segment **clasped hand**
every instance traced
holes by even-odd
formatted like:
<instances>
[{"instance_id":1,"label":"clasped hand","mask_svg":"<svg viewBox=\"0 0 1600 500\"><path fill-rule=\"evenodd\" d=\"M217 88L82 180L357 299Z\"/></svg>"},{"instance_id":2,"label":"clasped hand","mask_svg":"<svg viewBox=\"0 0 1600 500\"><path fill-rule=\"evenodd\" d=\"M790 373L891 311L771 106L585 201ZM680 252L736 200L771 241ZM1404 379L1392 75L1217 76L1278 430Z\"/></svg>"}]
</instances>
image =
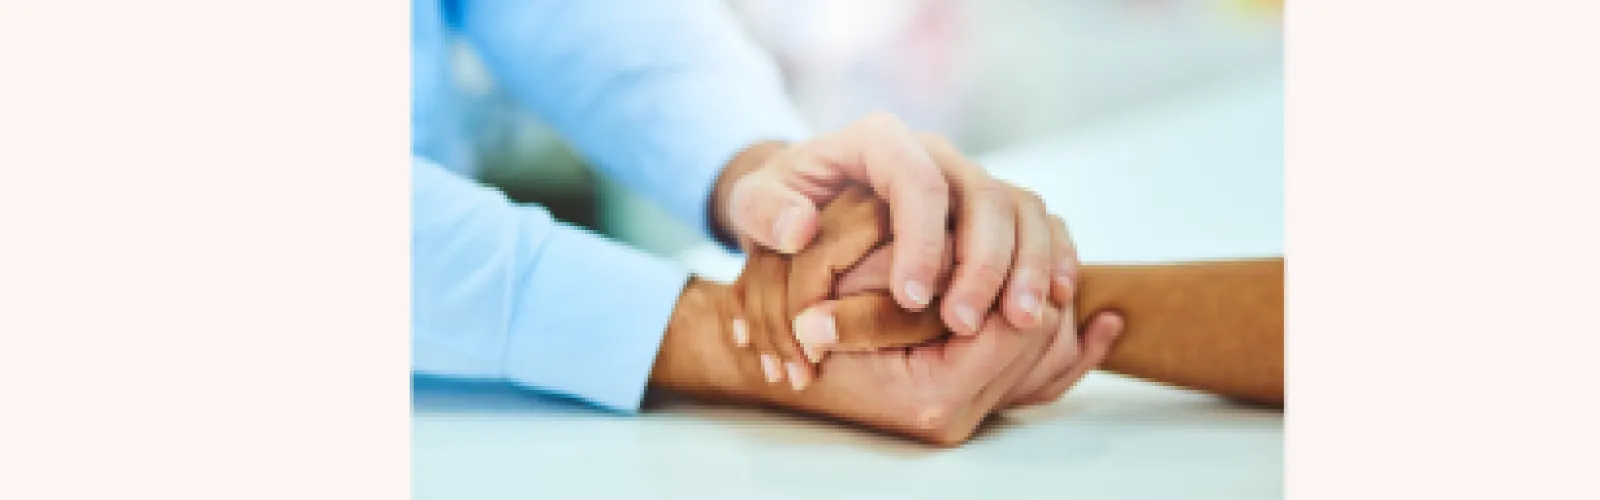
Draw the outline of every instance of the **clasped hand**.
<instances>
[{"instance_id":1,"label":"clasped hand","mask_svg":"<svg viewBox=\"0 0 1600 500\"><path fill-rule=\"evenodd\" d=\"M1046 213L1038 196L994 179L937 136L912 134L892 116L879 114L805 144L759 144L738 156L719 179L710 203L716 226L739 240L750 257L739 280L730 286L695 280L685 289L652 376L655 385L716 399L763 403L837 418L943 445L963 443L994 410L1053 401L1104 359L1123 324L1113 313L1092 316L1080 337L1070 306L1078 262L1062 220Z\"/></svg>"}]
</instances>

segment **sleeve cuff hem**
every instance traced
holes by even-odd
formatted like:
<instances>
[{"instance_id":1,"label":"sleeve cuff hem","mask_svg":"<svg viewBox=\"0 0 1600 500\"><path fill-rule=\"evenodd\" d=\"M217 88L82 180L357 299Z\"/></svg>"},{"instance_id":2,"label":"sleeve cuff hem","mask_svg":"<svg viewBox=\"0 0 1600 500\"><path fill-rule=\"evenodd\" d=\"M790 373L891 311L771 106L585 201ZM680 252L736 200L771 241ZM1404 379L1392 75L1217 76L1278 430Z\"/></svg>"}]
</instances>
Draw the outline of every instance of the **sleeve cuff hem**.
<instances>
[{"instance_id":1,"label":"sleeve cuff hem","mask_svg":"<svg viewBox=\"0 0 1600 500\"><path fill-rule=\"evenodd\" d=\"M569 395L624 414L637 412L671 314L688 276L687 272L663 260L626 247L579 228L562 225L545 244L538 257L540 263L527 274L514 304L504 363L506 376L517 384L544 391Z\"/></svg>"}]
</instances>

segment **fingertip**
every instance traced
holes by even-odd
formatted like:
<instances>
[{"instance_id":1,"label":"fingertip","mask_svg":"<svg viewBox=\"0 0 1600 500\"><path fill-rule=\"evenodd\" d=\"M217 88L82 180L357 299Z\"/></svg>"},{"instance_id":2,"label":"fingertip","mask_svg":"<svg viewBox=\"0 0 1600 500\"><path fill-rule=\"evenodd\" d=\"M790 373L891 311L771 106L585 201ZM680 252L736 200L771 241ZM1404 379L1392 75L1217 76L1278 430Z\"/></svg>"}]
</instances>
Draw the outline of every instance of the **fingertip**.
<instances>
[{"instance_id":1,"label":"fingertip","mask_svg":"<svg viewBox=\"0 0 1600 500\"><path fill-rule=\"evenodd\" d=\"M1126 328L1126 321L1120 314L1114 313L1103 313L1096 317L1097 331L1101 336L1107 339L1114 339L1120 336Z\"/></svg>"},{"instance_id":2,"label":"fingertip","mask_svg":"<svg viewBox=\"0 0 1600 500\"><path fill-rule=\"evenodd\" d=\"M796 316L791 327L797 341L803 345L810 346L825 346L836 344L839 340L836 323L830 308L814 306L803 311Z\"/></svg>"},{"instance_id":3,"label":"fingertip","mask_svg":"<svg viewBox=\"0 0 1600 500\"><path fill-rule=\"evenodd\" d=\"M896 287L896 295L904 307L911 310L920 310L929 305L935 294L935 290L932 286L937 280L946 245L945 238L942 228L937 232L928 230L926 235L916 230L901 229L903 225L896 225L893 229L895 241L891 265L891 272L901 286Z\"/></svg>"},{"instance_id":4,"label":"fingertip","mask_svg":"<svg viewBox=\"0 0 1600 500\"><path fill-rule=\"evenodd\" d=\"M776 356L769 354L761 354L759 357L761 366L765 380L768 384L773 384L779 382L782 378L782 369Z\"/></svg>"},{"instance_id":5,"label":"fingertip","mask_svg":"<svg viewBox=\"0 0 1600 500\"><path fill-rule=\"evenodd\" d=\"M1007 317L1013 325L1019 328L1031 328L1038 325L1042 319L1042 302L1037 291L1022 290L1007 299Z\"/></svg>"},{"instance_id":6,"label":"fingertip","mask_svg":"<svg viewBox=\"0 0 1600 500\"><path fill-rule=\"evenodd\" d=\"M1126 319L1120 313L1108 313L1105 320L1110 326L1110 328L1119 333L1126 327Z\"/></svg>"},{"instance_id":7,"label":"fingertip","mask_svg":"<svg viewBox=\"0 0 1600 500\"><path fill-rule=\"evenodd\" d=\"M796 362L788 362L785 366L792 391L800 391L810 384L812 379L811 366L804 363Z\"/></svg>"},{"instance_id":8,"label":"fingertip","mask_svg":"<svg viewBox=\"0 0 1600 500\"><path fill-rule=\"evenodd\" d=\"M826 352L823 348L816 346L806 344L802 344L802 348L803 352L809 362L814 365L821 362Z\"/></svg>"},{"instance_id":9,"label":"fingertip","mask_svg":"<svg viewBox=\"0 0 1600 500\"><path fill-rule=\"evenodd\" d=\"M732 320L731 331L736 345L740 347L748 347L750 344L750 340L747 323L743 318L737 318Z\"/></svg>"},{"instance_id":10,"label":"fingertip","mask_svg":"<svg viewBox=\"0 0 1600 500\"><path fill-rule=\"evenodd\" d=\"M931 289L924 281L917 278L905 279L902 286L897 289L896 298L905 309L919 311L931 303Z\"/></svg>"},{"instance_id":11,"label":"fingertip","mask_svg":"<svg viewBox=\"0 0 1600 500\"><path fill-rule=\"evenodd\" d=\"M1051 294L1054 301L1061 305L1071 304L1073 300L1075 291L1071 281L1060 278L1053 280Z\"/></svg>"},{"instance_id":12,"label":"fingertip","mask_svg":"<svg viewBox=\"0 0 1600 500\"><path fill-rule=\"evenodd\" d=\"M950 300L947 297L944 315L945 322L950 329L957 334L966 336L976 334L980 328L982 316L974 306L967 302L955 300Z\"/></svg>"},{"instance_id":13,"label":"fingertip","mask_svg":"<svg viewBox=\"0 0 1600 500\"><path fill-rule=\"evenodd\" d=\"M817 209L809 198L786 184L774 174L764 170L750 174L739 180L732 190L729 202L730 215L736 233L766 247L782 253L791 254L804 247L816 231L817 220Z\"/></svg>"},{"instance_id":14,"label":"fingertip","mask_svg":"<svg viewBox=\"0 0 1600 500\"><path fill-rule=\"evenodd\" d=\"M806 247L816 234L819 215L814 207L805 202L791 201L788 206L784 207L780 212L774 223L773 232L773 240L776 244L775 249L781 253L793 254Z\"/></svg>"}]
</instances>

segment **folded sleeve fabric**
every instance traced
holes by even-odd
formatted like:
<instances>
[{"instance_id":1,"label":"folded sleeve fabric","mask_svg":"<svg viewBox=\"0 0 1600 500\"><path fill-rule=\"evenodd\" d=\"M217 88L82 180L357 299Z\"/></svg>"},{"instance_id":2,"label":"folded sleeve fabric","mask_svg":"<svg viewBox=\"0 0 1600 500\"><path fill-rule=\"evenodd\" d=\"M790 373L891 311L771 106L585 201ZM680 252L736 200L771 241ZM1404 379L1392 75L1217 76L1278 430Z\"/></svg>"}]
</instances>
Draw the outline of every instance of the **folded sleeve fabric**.
<instances>
[{"instance_id":1,"label":"folded sleeve fabric","mask_svg":"<svg viewBox=\"0 0 1600 500\"><path fill-rule=\"evenodd\" d=\"M497 82L510 94L559 131L584 156L618 183L657 202L676 218L709 235L706 201L720 168L745 147L764 140L802 140L807 130L787 99L776 64L753 43L723 1L711 0L656 1L652 0L522 1L466 0L455 3L449 16L473 47Z\"/></svg>"},{"instance_id":2,"label":"folded sleeve fabric","mask_svg":"<svg viewBox=\"0 0 1600 500\"><path fill-rule=\"evenodd\" d=\"M573 396L612 410L629 413L637 411L668 320L688 274L669 263L572 226L554 221L543 208L512 204L500 192L460 176L426 159L412 158L412 283L413 371L430 375L507 380L533 389Z\"/></svg>"}]
</instances>

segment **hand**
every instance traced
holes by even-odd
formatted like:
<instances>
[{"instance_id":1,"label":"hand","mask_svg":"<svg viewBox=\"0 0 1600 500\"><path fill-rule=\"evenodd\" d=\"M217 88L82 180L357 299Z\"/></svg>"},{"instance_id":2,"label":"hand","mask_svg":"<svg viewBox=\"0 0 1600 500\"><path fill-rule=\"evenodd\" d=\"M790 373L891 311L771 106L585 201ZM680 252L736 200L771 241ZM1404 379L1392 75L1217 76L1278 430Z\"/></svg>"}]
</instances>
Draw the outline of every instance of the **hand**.
<instances>
[{"instance_id":1,"label":"hand","mask_svg":"<svg viewBox=\"0 0 1600 500\"><path fill-rule=\"evenodd\" d=\"M939 312L945 324L957 334L974 334L1004 288L1003 313L1012 326L1023 328L1038 326L1046 292L1053 288L1069 297L1077 272L1077 255L1059 219L1049 216L1036 195L996 180L938 136L913 134L896 117L883 113L870 115L839 131L796 145L765 143L750 147L725 168L713 190L710 206L715 228L738 237L747 248L754 243L791 255L816 237L820 208L853 181L866 184L889 205L891 231L897 243L892 259L890 292L904 308L917 311L929 305L936 293L933 286L941 261L951 257L942 242L952 221L955 233L953 278Z\"/></svg>"},{"instance_id":2,"label":"hand","mask_svg":"<svg viewBox=\"0 0 1600 500\"><path fill-rule=\"evenodd\" d=\"M861 337L867 347L916 344L930 340L946 332L935 310L906 311L894 305L893 298L880 291L835 299L832 292L838 275L855 266L868 252L888 242L887 209L868 189L857 187L843 191L822 210L817 239L791 258L759 246L750 247L744 270L733 286L733 295L739 302L740 315L732 320L731 327L737 344L754 348L768 383L778 383L786 378L795 390L802 390L814 376L812 364L820 361L826 350L852 347L852 339L841 339L834 325L835 308L855 308L874 311L880 327ZM942 289L943 272L936 278L934 290ZM900 343L888 344L889 339L899 339ZM947 260L940 271L948 271ZM799 306L809 307L802 314Z\"/></svg>"},{"instance_id":3,"label":"hand","mask_svg":"<svg viewBox=\"0 0 1600 500\"><path fill-rule=\"evenodd\" d=\"M807 360L816 364L828 350L853 347L851 340L840 338L834 324L835 308L843 306L870 306L881 291L887 299L889 259L898 240L890 240L888 206L862 186L846 187L822 209L815 239L806 248L789 258L759 246L750 247L746 268L733 288L750 314L733 320L733 329L740 344L753 344L768 383L776 383L787 378L795 390L803 389L815 375ZM867 347L914 344L930 340L943 333L935 308L921 311L884 310L876 315L886 328L862 337ZM855 273L877 279L872 297L842 296L834 292L837 275L855 267L871 267L871 274ZM944 257L934 281L935 296L941 290L951 268L952 240L941 236ZM1070 289L1058 288L1051 295L1058 306L1071 303ZM898 336L909 341L890 343L887 338ZM1055 232L1064 237L1066 229L1058 224ZM870 250L876 258L862 261Z\"/></svg>"},{"instance_id":4,"label":"hand","mask_svg":"<svg viewBox=\"0 0 1600 500\"><path fill-rule=\"evenodd\" d=\"M992 314L983 324L983 334L905 349L837 353L822 364L822 373L808 390L799 392L765 383L756 359L741 353L729 326L739 307L730 287L695 279L687 286L674 313L651 376L651 385L712 400L770 404L838 418L943 445L959 444L971 436L986 415L999 408L1052 400L1103 359L1122 324L1119 317L1105 313L1091 318L1080 346L1069 317L1056 307L1046 308L1041 326L1022 330ZM871 309L843 308L837 310L840 336L855 336L881 327ZM840 291L852 294L887 285L886 276L846 276L843 282L856 283L863 288ZM892 309L895 305L884 301L879 308Z\"/></svg>"},{"instance_id":5,"label":"hand","mask_svg":"<svg viewBox=\"0 0 1600 500\"><path fill-rule=\"evenodd\" d=\"M1053 332L1043 349L1039 362L1033 365L1000 403L1000 409L1053 402L1058 399L1090 370L1099 366L1107 357L1113 340L1121 334L1126 324L1119 313L1101 312L1090 318L1081 337L1073 320L1076 316L1071 303L1063 303L1058 295L1052 294L1054 306L1062 311L1055 323L1042 325L1046 332ZM840 296L855 296L887 288L890 251L882 247L863 258L852 271L841 278L836 287ZM882 312L854 306L834 308L836 314L843 319L840 324L862 324ZM884 342L895 342L893 335L876 337ZM862 334L851 334L846 337L861 338Z\"/></svg>"}]
</instances>

